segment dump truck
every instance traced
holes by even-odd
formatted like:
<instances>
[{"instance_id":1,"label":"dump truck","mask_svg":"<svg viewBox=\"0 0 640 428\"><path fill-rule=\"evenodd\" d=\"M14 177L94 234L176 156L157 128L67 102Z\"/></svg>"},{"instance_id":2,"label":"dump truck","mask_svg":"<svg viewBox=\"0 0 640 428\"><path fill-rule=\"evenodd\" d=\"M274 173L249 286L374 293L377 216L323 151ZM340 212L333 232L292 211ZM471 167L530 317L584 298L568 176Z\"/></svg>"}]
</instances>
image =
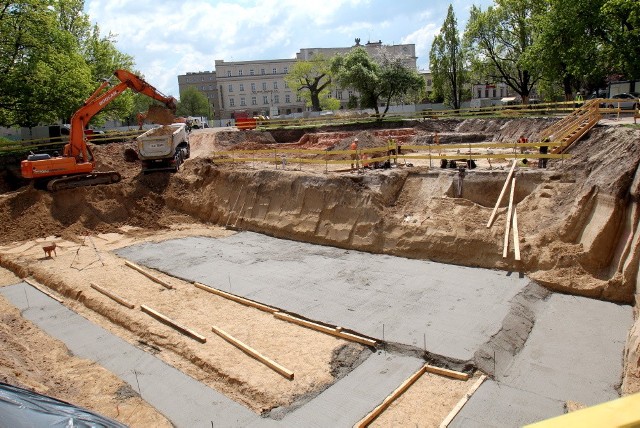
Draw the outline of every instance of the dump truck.
<instances>
[{"instance_id":1,"label":"dump truck","mask_svg":"<svg viewBox=\"0 0 640 428\"><path fill-rule=\"evenodd\" d=\"M145 173L155 171L170 171L177 172L184 161L190 157L190 146L185 123L175 123L173 124L154 128L147 131L136 138L138 157L142 162L143 172Z\"/></svg>"}]
</instances>

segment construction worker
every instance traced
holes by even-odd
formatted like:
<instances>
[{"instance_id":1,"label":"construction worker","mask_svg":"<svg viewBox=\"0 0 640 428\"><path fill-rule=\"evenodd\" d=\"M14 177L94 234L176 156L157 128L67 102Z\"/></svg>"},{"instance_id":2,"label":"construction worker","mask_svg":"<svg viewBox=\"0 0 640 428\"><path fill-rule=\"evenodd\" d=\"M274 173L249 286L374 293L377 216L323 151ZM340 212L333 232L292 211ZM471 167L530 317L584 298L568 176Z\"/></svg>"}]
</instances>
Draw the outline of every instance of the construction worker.
<instances>
[{"instance_id":1,"label":"construction worker","mask_svg":"<svg viewBox=\"0 0 640 428\"><path fill-rule=\"evenodd\" d=\"M522 135L521 135L518 141L518 144L524 144L528 143L528 139ZM522 154L526 152L526 148L521 146L520 149L520 153Z\"/></svg>"},{"instance_id":2,"label":"construction worker","mask_svg":"<svg viewBox=\"0 0 640 428\"><path fill-rule=\"evenodd\" d=\"M350 146L350 150L354 151L355 152L351 154L351 161L352 159L351 168L351 172L354 172L354 160L355 162L355 169L359 171L359 163L357 151L358 147L358 139L356 136Z\"/></svg>"}]
</instances>

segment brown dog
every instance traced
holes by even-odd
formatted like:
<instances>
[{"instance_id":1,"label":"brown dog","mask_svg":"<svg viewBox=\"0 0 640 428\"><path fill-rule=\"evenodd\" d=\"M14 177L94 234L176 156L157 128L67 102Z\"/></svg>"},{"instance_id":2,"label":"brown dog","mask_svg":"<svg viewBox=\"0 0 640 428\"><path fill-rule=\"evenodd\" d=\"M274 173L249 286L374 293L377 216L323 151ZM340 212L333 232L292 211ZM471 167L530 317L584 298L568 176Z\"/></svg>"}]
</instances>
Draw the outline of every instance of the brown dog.
<instances>
[{"instance_id":1,"label":"brown dog","mask_svg":"<svg viewBox=\"0 0 640 428\"><path fill-rule=\"evenodd\" d=\"M57 257L56 249L56 245L55 242L51 244L52 245L42 247L44 251L46 257L51 258L51 254L53 251L53 254Z\"/></svg>"}]
</instances>

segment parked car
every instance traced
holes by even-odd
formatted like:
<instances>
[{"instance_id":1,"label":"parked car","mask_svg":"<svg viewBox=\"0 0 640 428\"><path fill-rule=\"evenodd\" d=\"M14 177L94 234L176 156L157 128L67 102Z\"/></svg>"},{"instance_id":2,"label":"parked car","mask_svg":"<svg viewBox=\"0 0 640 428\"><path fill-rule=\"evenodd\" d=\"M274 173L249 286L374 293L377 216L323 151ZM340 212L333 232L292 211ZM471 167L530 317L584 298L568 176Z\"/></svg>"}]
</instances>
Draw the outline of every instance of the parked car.
<instances>
[{"instance_id":1,"label":"parked car","mask_svg":"<svg viewBox=\"0 0 640 428\"><path fill-rule=\"evenodd\" d=\"M614 102L609 102L607 107L611 108L630 109L634 110L638 108L639 102L640 94L634 92L632 93L620 93L609 98L612 100L617 100Z\"/></svg>"}]
</instances>

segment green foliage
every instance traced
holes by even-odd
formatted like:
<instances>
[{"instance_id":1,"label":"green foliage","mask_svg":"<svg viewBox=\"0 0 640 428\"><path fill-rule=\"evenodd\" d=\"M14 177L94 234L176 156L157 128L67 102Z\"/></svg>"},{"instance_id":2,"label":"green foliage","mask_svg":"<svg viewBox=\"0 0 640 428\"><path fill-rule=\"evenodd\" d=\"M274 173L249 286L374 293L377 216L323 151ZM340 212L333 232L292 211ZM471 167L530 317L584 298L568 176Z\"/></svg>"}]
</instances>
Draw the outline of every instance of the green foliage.
<instances>
[{"instance_id":1,"label":"green foliage","mask_svg":"<svg viewBox=\"0 0 640 428\"><path fill-rule=\"evenodd\" d=\"M523 102L527 103L532 88L538 82L542 74L540 70L533 67L531 63L527 63L526 59L533 43L534 31L534 18L545 11L546 0L495 0L495 6L491 6L485 12L476 6L472 7L465 33L465 39L471 51L473 71L483 76L493 82L503 81L522 97Z\"/></svg>"},{"instance_id":2,"label":"green foliage","mask_svg":"<svg viewBox=\"0 0 640 428\"><path fill-rule=\"evenodd\" d=\"M350 109L356 109L359 105L359 101L358 97L352 94L351 96L350 94L347 104L347 108Z\"/></svg>"},{"instance_id":3,"label":"green foliage","mask_svg":"<svg viewBox=\"0 0 640 428\"><path fill-rule=\"evenodd\" d=\"M0 98L0 126L34 126L40 123L50 123L62 119L66 122L98 85L97 78L109 77L116 68L131 68L133 64L132 58L118 52L112 39L101 39L97 27L91 30L89 19L83 11L84 2L80 0L24 0L17 2L0 0ZM104 116L123 117L132 104L128 94L112 102ZM94 43L100 39L103 43Z\"/></svg>"},{"instance_id":4,"label":"green foliage","mask_svg":"<svg viewBox=\"0 0 640 428\"><path fill-rule=\"evenodd\" d=\"M633 78L640 79L640 2L631 0L605 0L600 10L601 17L607 25L603 45L604 56L610 59L611 73L619 73L629 79Z\"/></svg>"},{"instance_id":5,"label":"green foliage","mask_svg":"<svg viewBox=\"0 0 640 428\"><path fill-rule=\"evenodd\" d=\"M208 101L205 95L194 87L188 86L181 94L179 104L178 102L177 114L183 116L209 116L210 108Z\"/></svg>"},{"instance_id":6,"label":"green foliage","mask_svg":"<svg viewBox=\"0 0 640 428\"><path fill-rule=\"evenodd\" d=\"M384 51L380 50L380 58L375 62L363 48L355 48L345 55L334 57L331 68L332 72L340 86L353 88L360 93L360 107L365 108L374 108L377 118L382 119L388 111L390 101L411 94L424 94L425 83L423 78L415 71L404 66L401 58L389 58ZM382 101L385 105L385 110L380 114L379 106Z\"/></svg>"},{"instance_id":7,"label":"green foliage","mask_svg":"<svg viewBox=\"0 0 640 428\"><path fill-rule=\"evenodd\" d=\"M448 13L439 34L435 37L430 53L430 66L432 75L434 92L430 95L434 98L442 98L444 103L455 109L459 109L463 100L464 90L468 78L466 69L467 65L465 50L462 45L457 28L457 23L452 5L449 5Z\"/></svg>"},{"instance_id":8,"label":"green foliage","mask_svg":"<svg viewBox=\"0 0 640 428\"><path fill-rule=\"evenodd\" d=\"M317 55L308 61L297 61L293 66L285 78L286 83L299 94L301 98L306 100L306 104L311 107L312 111L319 111L327 107L326 99L331 89L332 78L330 70L331 60L321 55Z\"/></svg>"}]
</instances>

